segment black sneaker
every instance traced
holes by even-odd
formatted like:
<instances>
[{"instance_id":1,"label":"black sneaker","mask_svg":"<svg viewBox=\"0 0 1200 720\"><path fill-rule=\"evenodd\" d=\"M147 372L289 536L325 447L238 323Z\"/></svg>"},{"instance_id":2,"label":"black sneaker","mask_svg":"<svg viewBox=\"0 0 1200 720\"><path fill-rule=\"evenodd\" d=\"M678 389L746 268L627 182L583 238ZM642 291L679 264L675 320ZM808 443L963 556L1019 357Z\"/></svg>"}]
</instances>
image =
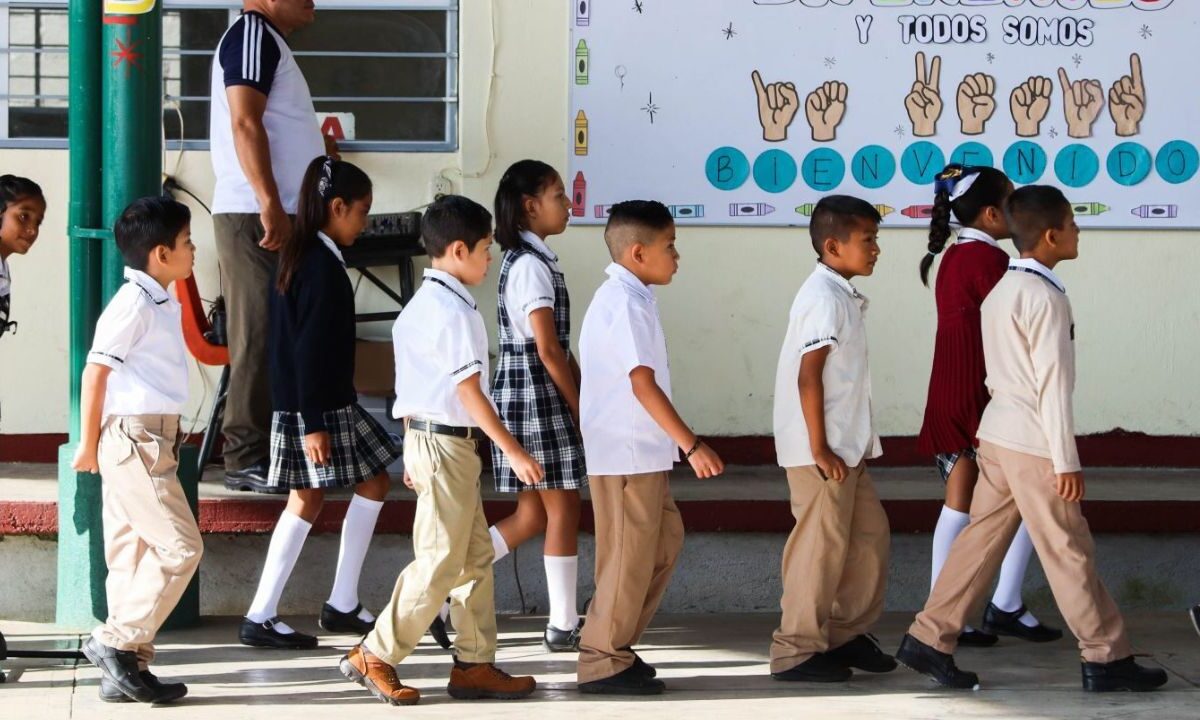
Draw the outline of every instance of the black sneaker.
<instances>
[{"instance_id":1,"label":"black sneaker","mask_svg":"<svg viewBox=\"0 0 1200 720\"><path fill-rule=\"evenodd\" d=\"M584 623L582 617L574 630L561 630L551 625L547 624L543 637L543 648L549 652L578 652L581 633Z\"/></svg>"},{"instance_id":2,"label":"black sneaker","mask_svg":"<svg viewBox=\"0 0 1200 720\"><path fill-rule=\"evenodd\" d=\"M1194 605L1189 611L1189 617L1196 632L1200 635L1200 605Z\"/></svg>"},{"instance_id":3,"label":"black sneaker","mask_svg":"<svg viewBox=\"0 0 1200 720\"><path fill-rule=\"evenodd\" d=\"M995 645L999 639L997 635L981 631L977 629L971 628L960 633L957 644L960 646L979 647L990 647Z\"/></svg>"},{"instance_id":4,"label":"black sneaker","mask_svg":"<svg viewBox=\"0 0 1200 720\"><path fill-rule=\"evenodd\" d=\"M328 632L364 636L373 630L375 621L365 621L357 616L364 609L360 603L351 612L342 612L325 602L319 618L319 626Z\"/></svg>"},{"instance_id":5,"label":"black sneaker","mask_svg":"<svg viewBox=\"0 0 1200 720\"><path fill-rule=\"evenodd\" d=\"M169 703L180 699L186 696L188 692L187 686L182 683L164 683L148 670L142 670L139 674L144 684L156 693L152 703ZM102 677L99 687L99 700L108 703L122 703L135 702L106 677Z\"/></svg>"},{"instance_id":6,"label":"black sneaker","mask_svg":"<svg viewBox=\"0 0 1200 720\"><path fill-rule=\"evenodd\" d=\"M112 686L131 699L143 703L150 703L155 701L155 692L144 683L137 666L138 662L135 652L123 651L102 644L92 636L80 647L85 656L101 671L103 678L107 679Z\"/></svg>"},{"instance_id":7,"label":"black sneaker","mask_svg":"<svg viewBox=\"0 0 1200 720\"><path fill-rule=\"evenodd\" d=\"M770 673L775 680L795 682L822 682L826 683L843 682L851 678L852 672L847 666L831 658L828 653L817 653L803 662L787 670Z\"/></svg>"},{"instance_id":8,"label":"black sneaker","mask_svg":"<svg viewBox=\"0 0 1200 720\"><path fill-rule=\"evenodd\" d=\"M262 623L256 623L244 617L239 630L239 639L242 644L254 647L301 650L314 649L319 645L316 637L295 631L285 634L275 629L275 625L280 622L280 617L274 617Z\"/></svg>"},{"instance_id":9,"label":"black sneaker","mask_svg":"<svg viewBox=\"0 0 1200 720\"><path fill-rule=\"evenodd\" d=\"M908 668L931 678L940 685L960 689L978 689L979 679L975 673L958 669L952 655L941 652L921 642L909 634L906 634L895 656L898 662Z\"/></svg>"},{"instance_id":10,"label":"black sneaker","mask_svg":"<svg viewBox=\"0 0 1200 720\"><path fill-rule=\"evenodd\" d=\"M847 667L874 673L884 673L894 671L897 666L895 659L881 650L876 638L868 634L859 636L837 648L824 653L827 657Z\"/></svg>"},{"instance_id":11,"label":"black sneaker","mask_svg":"<svg viewBox=\"0 0 1200 720\"><path fill-rule=\"evenodd\" d=\"M590 694L619 695L654 695L663 693L666 685L662 681L637 671L636 666L631 666L620 673L610 677L578 684L578 689L581 693Z\"/></svg>"},{"instance_id":12,"label":"black sneaker","mask_svg":"<svg viewBox=\"0 0 1200 720\"><path fill-rule=\"evenodd\" d=\"M227 489L238 491L249 491L266 494L285 494L289 493L289 488L282 485L271 485L268 481L268 466L264 463L256 463L242 469L226 471L224 483Z\"/></svg>"},{"instance_id":13,"label":"black sneaker","mask_svg":"<svg viewBox=\"0 0 1200 720\"><path fill-rule=\"evenodd\" d=\"M1169 678L1164 670L1141 667L1130 657L1108 663L1081 662L1083 688L1088 691L1096 692L1127 691L1141 692L1153 690L1165 684Z\"/></svg>"},{"instance_id":14,"label":"black sneaker","mask_svg":"<svg viewBox=\"0 0 1200 720\"><path fill-rule=\"evenodd\" d=\"M1021 623L1020 618L1027 612L1027 608L1023 605L1013 612L1002 611L989 601L985 611L983 625L984 631L995 635L1004 635L1038 643L1055 641L1061 639L1063 635L1062 630L1041 624L1031 627Z\"/></svg>"}]
</instances>

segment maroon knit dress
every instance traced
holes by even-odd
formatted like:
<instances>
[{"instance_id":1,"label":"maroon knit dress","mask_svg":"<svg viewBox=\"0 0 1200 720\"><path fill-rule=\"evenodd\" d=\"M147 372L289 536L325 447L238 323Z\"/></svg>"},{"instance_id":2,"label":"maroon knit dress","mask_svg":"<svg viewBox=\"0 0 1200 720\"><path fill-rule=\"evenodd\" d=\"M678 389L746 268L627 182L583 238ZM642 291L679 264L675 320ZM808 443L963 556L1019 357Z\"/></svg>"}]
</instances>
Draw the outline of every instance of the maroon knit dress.
<instances>
[{"instance_id":1,"label":"maroon knit dress","mask_svg":"<svg viewBox=\"0 0 1200 720\"><path fill-rule=\"evenodd\" d=\"M946 252L937 273L935 291L938 320L932 369L923 423L918 440L918 452L931 457L944 453L956 453L975 446L976 431L989 397L985 384L985 367L981 330L981 303L1006 271L1009 259L1007 252L982 241L953 244Z\"/></svg>"}]
</instances>

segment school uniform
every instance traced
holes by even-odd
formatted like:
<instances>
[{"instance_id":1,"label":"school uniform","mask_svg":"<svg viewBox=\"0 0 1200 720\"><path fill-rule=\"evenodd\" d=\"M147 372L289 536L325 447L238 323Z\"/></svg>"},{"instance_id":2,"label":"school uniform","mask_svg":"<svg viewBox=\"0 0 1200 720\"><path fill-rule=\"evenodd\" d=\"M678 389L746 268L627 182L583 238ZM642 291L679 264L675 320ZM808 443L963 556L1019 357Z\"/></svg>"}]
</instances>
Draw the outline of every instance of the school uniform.
<instances>
[{"instance_id":1,"label":"school uniform","mask_svg":"<svg viewBox=\"0 0 1200 720\"><path fill-rule=\"evenodd\" d=\"M460 661L475 663L493 663L496 649L496 630L492 566L493 550L480 494L481 463L476 448L482 432L456 394L460 382L478 382L486 398L488 394L488 342L484 322L470 294L458 279L441 270L427 269L424 282L393 325L397 399L392 413L408 420L404 444L405 465L418 497L413 529L415 558L398 577L391 598L363 643L378 658L396 665L411 653L432 622L448 594L451 599L451 618L456 629L455 654Z\"/></svg>"},{"instance_id":2,"label":"school uniform","mask_svg":"<svg viewBox=\"0 0 1200 720\"><path fill-rule=\"evenodd\" d=\"M6 258L0 256L0 338L9 330L15 330L17 323L9 321L11 306L11 277L9 264Z\"/></svg>"},{"instance_id":3,"label":"school uniform","mask_svg":"<svg viewBox=\"0 0 1200 720\"><path fill-rule=\"evenodd\" d=\"M354 295L339 248L327 235L318 232L319 241L302 256L285 294L273 289L270 300L269 362L274 410L272 420L270 461L268 483L273 487L293 489L323 489L352 486L375 477L401 454L384 428L358 405L354 379L356 329ZM316 465L304 454L304 435L322 431L330 433L330 458L325 464Z\"/></svg>"},{"instance_id":4,"label":"school uniform","mask_svg":"<svg viewBox=\"0 0 1200 720\"><path fill-rule=\"evenodd\" d=\"M781 600L782 618L770 648L771 672L778 673L791 669L815 655L839 647L868 631L882 614L890 543L890 528L864 460L881 456L880 440L873 427L866 332L863 317L869 301L843 277L820 262L795 296L778 364L774 406L774 430L778 464L786 469L795 524L784 549L782 565L783 595ZM843 483L826 479L815 463L798 391L799 368L804 354L829 346L823 374L826 433L828 445L851 469Z\"/></svg>"},{"instance_id":5,"label":"school uniform","mask_svg":"<svg viewBox=\"0 0 1200 720\"><path fill-rule=\"evenodd\" d=\"M177 477L178 449L183 437L178 422L187 398L187 356L182 334L180 306L157 281L142 271L125 268L125 282L101 314L87 362L111 368L104 400L97 458L101 475L108 617L91 635L102 645L136 653L143 668L154 659L154 635L178 602L198 566L203 547L197 524Z\"/></svg>"},{"instance_id":6,"label":"school uniform","mask_svg":"<svg viewBox=\"0 0 1200 720\"><path fill-rule=\"evenodd\" d=\"M581 425L595 521L596 544L595 589L580 643L578 682L585 683L615 676L633 665L635 657L631 647L638 642L654 614L667 587L683 543L683 521L669 490L668 473L680 455L674 442L646 411L634 395L629 373L640 365L651 369L662 392L671 397L670 371L664 334L654 292L626 268L614 262L606 268L608 278L595 293L580 332L581 394Z\"/></svg>"},{"instance_id":7,"label":"school uniform","mask_svg":"<svg viewBox=\"0 0 1200 720\"><path fill-rule=\"evenodd\" d=\"M570 300L563 274L557 264L557 257L536 233L521 231L521 247L505 251L499 276L497 313L499 341L499 354L492 393L500 417L509 431L545 471L545 478L535 488L520 481L506 456L493 444L492 453L496 491L514 493L526 490L577 490L585 485L584 450L568 406L540 358L528 314L542 308L552 308L557 339L566 354L570 353Z\"/></svg>"},{"instance_id":8,"label":"school uniform","mask_svg":"<svg viewBox=\"0 0 1200 720\"><path fill-rule=\"evenodd\" d=\"M1106 664L1132 654L1119 610L1097 575L1094 563L1094 543L1078 502L1066 502L1055 492L1056 475L1081 470L1074 434L1072 396L1075 379L1074 322L1065 287L1052 271L1031 258L1010 261L1007 272L982 304L982 333L990 400L978 428L980 478L974 492L970 523L956 540L925 607L908 631L913 637L943 653L953 653L964 620L978 608L1023 517L1063 617L1077 637L1084 661Z\"/></svg>"}]
</instances>

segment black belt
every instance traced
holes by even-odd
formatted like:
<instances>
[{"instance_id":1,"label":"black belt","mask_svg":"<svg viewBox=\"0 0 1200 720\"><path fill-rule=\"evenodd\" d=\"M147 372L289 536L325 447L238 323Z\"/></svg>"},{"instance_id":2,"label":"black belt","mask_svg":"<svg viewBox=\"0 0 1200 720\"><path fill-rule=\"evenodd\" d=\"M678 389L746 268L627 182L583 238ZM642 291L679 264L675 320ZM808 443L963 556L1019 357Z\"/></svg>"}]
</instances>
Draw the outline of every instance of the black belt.
<instances>
[{"instance_id":1,"label":"black belt","mask_svg":"<svg viewBox=\"0 0 1200 720\"><path fill-rule=\"evenodd\" d=\"M417 419L410 419L408 422L408 429L456 437L471 440L479 440L482 434L479 428L475 427L467 427L446 425Z\"/></svg>"}]
</instances>

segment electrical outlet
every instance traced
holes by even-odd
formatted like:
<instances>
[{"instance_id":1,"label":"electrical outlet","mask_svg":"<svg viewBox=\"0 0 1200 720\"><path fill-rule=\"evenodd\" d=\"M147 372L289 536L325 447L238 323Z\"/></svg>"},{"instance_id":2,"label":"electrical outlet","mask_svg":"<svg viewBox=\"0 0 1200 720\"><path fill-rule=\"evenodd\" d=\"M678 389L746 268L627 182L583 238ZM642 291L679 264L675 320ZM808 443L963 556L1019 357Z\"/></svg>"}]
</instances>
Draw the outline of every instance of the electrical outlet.
<instances>
[{"instance_id":1,"label":"electrical outlet","mask_svg":"<svg viewBox=\"0 0 1200 720\"><path fill-rule=\"evenodd\" d=\"M450 180L443 175L439 174L432 177L429 184L430 198L431 200L441 195L447 195L453 193L453 186Z\"/></svg>"}]
</instances>

